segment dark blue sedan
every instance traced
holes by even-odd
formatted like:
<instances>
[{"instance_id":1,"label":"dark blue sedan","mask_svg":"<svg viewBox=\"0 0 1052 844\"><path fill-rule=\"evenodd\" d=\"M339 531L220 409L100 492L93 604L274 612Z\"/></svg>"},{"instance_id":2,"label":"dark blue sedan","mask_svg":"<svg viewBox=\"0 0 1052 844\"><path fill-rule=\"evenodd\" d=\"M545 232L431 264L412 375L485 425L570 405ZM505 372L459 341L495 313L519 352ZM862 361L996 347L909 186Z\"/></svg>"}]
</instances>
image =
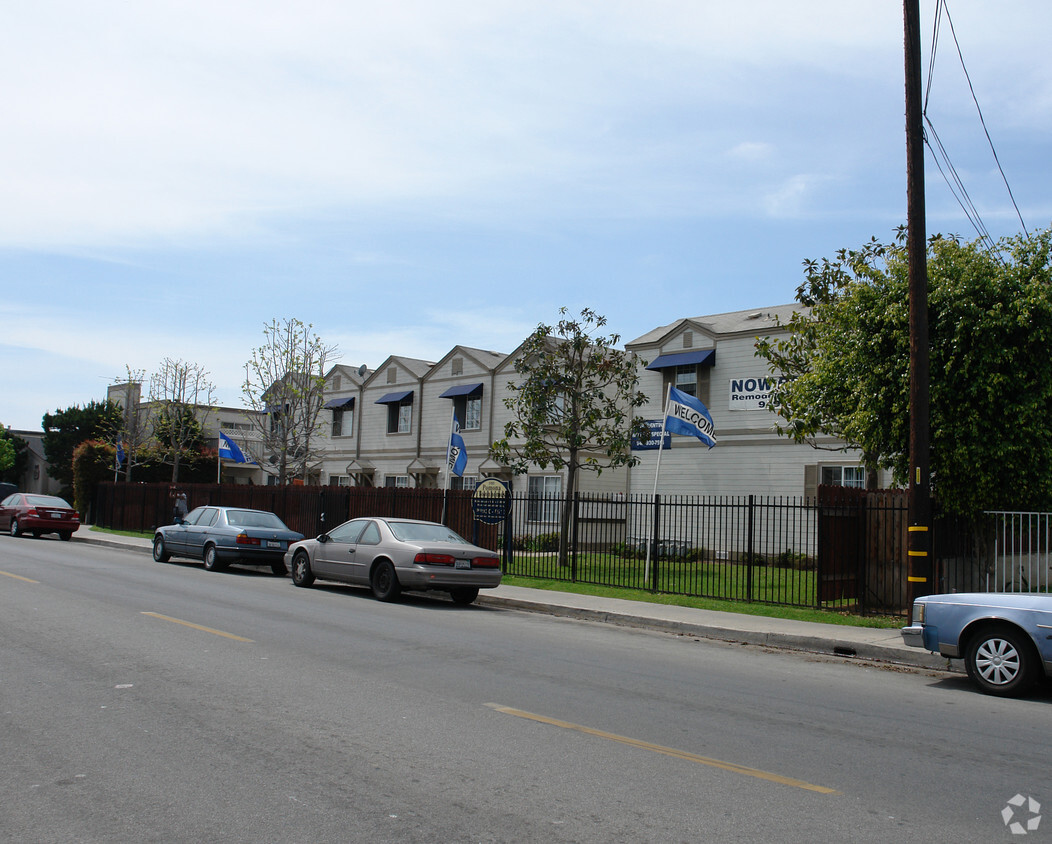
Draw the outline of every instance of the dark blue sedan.
<instances>
[{"instance_id":1,"label":"dark blue sedan","mask_svg":"<svg viewBox=\"0 0 1052 844\"><path fill-rule=\"evenodd\" d=\"M291 530L272 512L233 507L205 506L194 509L179 523L158 528L155 532L153 543L153 559L159 562L166 562L173 556L186 557L203 560L205 568L210 571L221 570L231 563L239 562L257 565L269 565L275 574L283 576L286 572L283 558L289 545L304 538L302 534Z\"/></svg>"}]
</instances>

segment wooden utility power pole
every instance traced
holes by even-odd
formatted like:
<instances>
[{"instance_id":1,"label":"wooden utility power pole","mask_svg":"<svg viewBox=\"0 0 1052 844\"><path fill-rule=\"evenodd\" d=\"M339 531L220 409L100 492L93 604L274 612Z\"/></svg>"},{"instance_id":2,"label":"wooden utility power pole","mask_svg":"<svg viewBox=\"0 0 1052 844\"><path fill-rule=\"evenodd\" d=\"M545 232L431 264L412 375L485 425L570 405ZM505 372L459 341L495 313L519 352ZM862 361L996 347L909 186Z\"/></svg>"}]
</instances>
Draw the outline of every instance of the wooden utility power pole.
<instances>
[{"instance_id":1,"label":"wooden utility power pole","mask_svg":"<svg viewBox=\"0 0 1052 844\"><path fill-rule=\"evenodd\" d=\"M914 598L931 593L933 589L933 572L929 454L929 354L924 161L922 109L921 49L919 0L904 0L905 84L907 158L907 236L909 287L910 361L909 505L908 576L910 615Z\"/></svg>"}]
</instances>

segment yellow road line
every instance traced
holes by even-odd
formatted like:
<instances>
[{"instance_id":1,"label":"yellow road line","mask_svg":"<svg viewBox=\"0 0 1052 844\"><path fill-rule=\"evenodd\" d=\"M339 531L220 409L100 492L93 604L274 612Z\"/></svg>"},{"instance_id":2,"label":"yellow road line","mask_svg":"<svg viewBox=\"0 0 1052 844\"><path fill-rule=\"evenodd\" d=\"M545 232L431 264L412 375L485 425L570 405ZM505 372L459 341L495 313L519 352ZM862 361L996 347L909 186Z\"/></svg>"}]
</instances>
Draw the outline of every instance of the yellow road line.
<instances>
[{"instance_id":1,"label":"yellow road line","mask_svg":"<svg viewBox=\"0 0 1052 844\"><path fill-rule=\"evenodd\" d=\"M222 631L210 628L186 621L152 612L142 612L141 614L155 618L186 626L194 629L241 642L251 643L255 640L253 640Z\"/></svg>"},{"instance_id":2,"label":"yellow road line","mask_svg":"<svg viewBox=\"0 0 1052 844\"><path fill-rule=\"evenodd\" d=\"M7 572L0 571L0 574L29 583L40 583L38 581L28 578L11 573Z\"/></svg>"},{"instance_id":3,"label":"yellow road line","mask_svg":"<svg viewBox=\"0 0 1052 844\"><path fill-rule=\"evenodd\" d=\"M634 747L666 755L671 757L797 788L825 794L840 794L837 790L768 772L643 741L524 711L494 703L489 703L485 706L503 713L553 726L559 727L618 742Z\"/></svg>"}]
</instances>

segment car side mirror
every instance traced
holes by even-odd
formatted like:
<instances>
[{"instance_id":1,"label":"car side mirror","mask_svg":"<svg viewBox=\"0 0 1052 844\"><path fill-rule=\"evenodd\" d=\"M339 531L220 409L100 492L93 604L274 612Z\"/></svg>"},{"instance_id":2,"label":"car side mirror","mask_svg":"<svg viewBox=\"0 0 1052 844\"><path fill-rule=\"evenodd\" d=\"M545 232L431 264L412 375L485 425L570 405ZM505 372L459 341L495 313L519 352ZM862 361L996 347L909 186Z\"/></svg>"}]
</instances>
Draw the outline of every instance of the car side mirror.
<instances>
[{"instance_id":1,"label":"car side mirror","mask_svg":"<svg viewBox=\"0 0 1052 844\"><path fill-rule=\"evenodd\" d=\"M316 541L322 544L324 544L330 541L330 537L326 533L322 533L316 537Z\"/></svg>"}]
</instances>

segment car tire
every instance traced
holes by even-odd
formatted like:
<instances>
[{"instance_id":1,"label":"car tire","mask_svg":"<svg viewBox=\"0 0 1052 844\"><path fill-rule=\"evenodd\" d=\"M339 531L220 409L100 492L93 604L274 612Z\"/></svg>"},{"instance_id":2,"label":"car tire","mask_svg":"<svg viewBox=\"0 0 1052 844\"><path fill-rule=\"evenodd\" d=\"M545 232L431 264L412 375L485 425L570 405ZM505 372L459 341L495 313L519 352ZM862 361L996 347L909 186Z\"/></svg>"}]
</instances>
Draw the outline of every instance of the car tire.
<instances>
[{"instance_id":1,"label":"car tire","mask_svg":"<svg viewBox=\"0 0 1052 844\"><path fill-rule=\"evenodd\" d=\"M1022 632L1014 628L1001 625L992 625L983 628L971 637L966 650L965 662L968 675L984 693L1005 697L1017 696L1025 692L1035 680L1036 661L1030 642Z\"/></svg>"},{"instance_id":2,"label":"car tire","mask_svg":"<svg viewBox=\"0 0 1052 844\"><path fill-rule=\"evenodd\" d=\"M154 538L152 554L153 558L156 562L165 563L170 562L171 556L166 550L163 537L159 535Z\"/></svg>"},{"instance_id":3,"label":"car tire","mask_svg":"<svg viewBox=\"0 0 1052 844\"><path fill-rule=\"evenodd\" d=\"M479 587L459 587L450 590L450 595L452 600L455 604L464 606L472 604L478 597L479 591Z\"/></svg>"},{"instance_id":4,"label":"car tire","mask_svg":"<svg viewBox=\"0 0 1052 844\"><path fill-rule=\"evenodd\" d=\"M16 518L12 518L10 523L9 530L11 536L16 538L22 535L18 522Z\"/></svg>"},{"instance_id":5,"label":"car tire","mask_svg":"<svg viewBox=\"0 0 1052 844\"><path fill-rule=\"evenodd\" d=\"M391 602L397 600L401 593L401 589L394 566L389 560L381 560L375 565L370 578L370 583L373 594L379 600L383 602Z\"/></svg>"},{"instance_id":6,"label":"car tire","mask_svg":"<svg viewBox=\"0 0 1052 844\"><path fill-rule=\"evenodd\" d=\"M314 583L315 579L310 563L309 556L306 552L300 552L295 555L292 564L292 580L295 586L300 587L309 587Z\"/></svg>"},{"instance_id":7,"label":"car tire","mask_svg":"<svg viewBox=\"0 0 1052 844\"><path fill-rule=\"evenodd\" d=\"M222 571L225 567L225 563L219 558L215 544L210 543L205 546L203 556L204 568L209 571Z\"/></svg>"},{"instance_id":8,"label":"car tire","mask_svg":"<svg viewBox=\"0 0 1052 844\"><path fill-rule=\"evenodd\" d=\"M59 531L59 537L61 541L70 541L72 537L72 532L68 531Z\"/></svg>"}]
</instances>

